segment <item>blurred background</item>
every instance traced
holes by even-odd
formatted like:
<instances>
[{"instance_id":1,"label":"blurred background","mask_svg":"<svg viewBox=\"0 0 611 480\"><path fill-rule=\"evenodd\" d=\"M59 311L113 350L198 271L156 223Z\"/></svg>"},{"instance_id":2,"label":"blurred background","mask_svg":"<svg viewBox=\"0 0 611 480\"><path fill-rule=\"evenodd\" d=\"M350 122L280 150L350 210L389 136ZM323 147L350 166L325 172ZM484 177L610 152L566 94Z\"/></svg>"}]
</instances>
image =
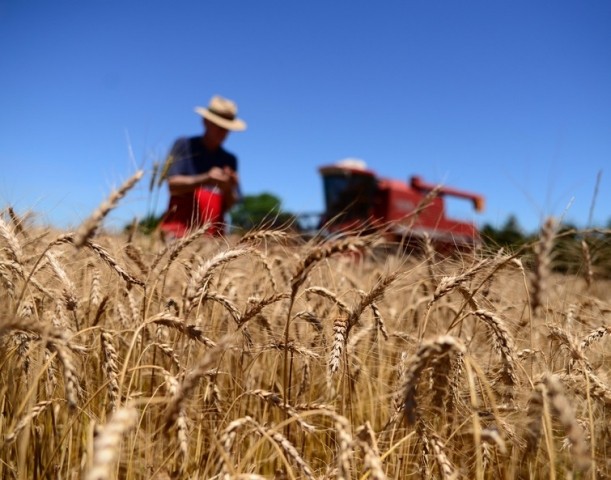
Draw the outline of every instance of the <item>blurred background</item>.
<instances>
[{"instance_id":1,"label":"blurred background","mask_svg":"<svg viewBox=\"0 0 611 480\"><path fill-rule=\"evenodd\" d=\"M39 221L70 229L85 219L109 193L141 167L147 175L108 217L106 226L120 228L137 218L163 214L168 198L165 186L149 182L155 164L162 163L175 137L202 133L195 106L205 106L214 93L235 99L249 130L230 135L225 147L237 155L244 195L271 194L281 202L281 210L293 213L316 212L323 209L323 190L317 167L349 157L360 158L380 176L406 180L412 175L481 194L486 200L486 211L476 214L467 201L450 201L450 215L500 230L510 222L525 233L536 230L549 214L580 228L609 225L611 219L608 165L611 158L611 5L608 1L500 2L346 1L329 2L163 1L34 1L0 0L0 206L11 206L19 213L34 212Z\"/></svg>"}]
</instances>

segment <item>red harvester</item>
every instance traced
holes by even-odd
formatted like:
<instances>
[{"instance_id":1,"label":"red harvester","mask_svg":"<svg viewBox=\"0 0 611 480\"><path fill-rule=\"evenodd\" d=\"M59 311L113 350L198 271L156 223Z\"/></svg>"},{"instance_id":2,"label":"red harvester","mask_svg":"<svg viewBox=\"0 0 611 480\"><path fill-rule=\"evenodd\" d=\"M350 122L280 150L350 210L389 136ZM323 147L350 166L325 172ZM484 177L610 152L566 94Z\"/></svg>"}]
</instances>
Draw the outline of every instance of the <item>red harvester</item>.
<instances>
[{"instance_id":1,"label":"red harvester","mask_svg":"<svg viewBox=\"0 0 611 480\"><path fill-rule=\"evenodd\" d=\"M320 226L331 233L356 229L370 231L380 230L389 241L402 242L407 245L418 245L426 233L439 251L470 250L481 243L478 229L473 223L460 221L446 217L444 197L449 196L471 200L476 211L482 211L484 207L484 200L482 196L448 187L435 185L424 182L420 177L413 176L408 183L398 180L380 178L360 160L345 160L332 165L324 166L319 169L323 179L326 209L322 217Z\"/></svg>"}]
</instances>

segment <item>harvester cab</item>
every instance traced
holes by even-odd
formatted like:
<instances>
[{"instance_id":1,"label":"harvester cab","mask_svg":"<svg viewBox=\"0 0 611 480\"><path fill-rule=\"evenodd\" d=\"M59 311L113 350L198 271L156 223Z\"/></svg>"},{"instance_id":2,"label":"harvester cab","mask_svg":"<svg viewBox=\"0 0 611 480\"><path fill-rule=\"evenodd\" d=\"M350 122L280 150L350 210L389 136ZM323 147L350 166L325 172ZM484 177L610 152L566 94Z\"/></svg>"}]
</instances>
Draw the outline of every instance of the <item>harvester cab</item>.
<instances>
[{"instance_id":1,"label":"harvester cab","mask_svg":"<svg viewBox=\"0 0 611 480\"><path fill-rule=\"evenodd\" d=\"M320 227L331 233L356 230L367 232L379 231L387 240L415 246L419 245L426 234L438 250L446 251L472 249L480 244L480 236L475 223L447 218L444 197L450 196L471 201L476 211L482 211L484 207L484 199L479 195L449 187L427 183L417 176L412 177L409 183L398 180L380 178L360 160L348 159L332 165L324 166L319 169L323 180L325 203L325 212L322 217Z\"/></svg>"}]
</instances>

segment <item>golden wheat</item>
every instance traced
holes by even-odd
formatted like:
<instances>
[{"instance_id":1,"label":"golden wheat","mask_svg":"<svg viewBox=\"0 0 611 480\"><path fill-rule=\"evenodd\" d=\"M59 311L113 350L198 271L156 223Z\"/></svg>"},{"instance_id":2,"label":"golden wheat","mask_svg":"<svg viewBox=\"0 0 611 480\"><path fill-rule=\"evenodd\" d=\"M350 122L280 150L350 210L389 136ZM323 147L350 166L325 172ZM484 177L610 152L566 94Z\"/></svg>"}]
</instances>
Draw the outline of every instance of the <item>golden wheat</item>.
<instances>
[{"instance_id":1,"label":"golden wheat","mask_svg":"<svg viewBox=\"0 0 611 480\"><path fill-rule=\"evenodd\" d=\"M611 315L607 281L596 274L590 287L583 275L561 275L548 268L536 314L531 314L534 288L523 279L534 269L528 249L512 254L479 251L445 258L427 249L421 258L376 248L376 238L353 236L305 241L288 232L256 231L219 241L205 238L201 229L168 245L137 230L85 240L81 248L75 248L74 234L40 230L7 211L0 227L0 427L0 478L104 478L145 479L194 478L412 478L422 474L437 478L550 478L611 476L608 412L611 405L608 352Z\"/></svg>"}]
</instances>

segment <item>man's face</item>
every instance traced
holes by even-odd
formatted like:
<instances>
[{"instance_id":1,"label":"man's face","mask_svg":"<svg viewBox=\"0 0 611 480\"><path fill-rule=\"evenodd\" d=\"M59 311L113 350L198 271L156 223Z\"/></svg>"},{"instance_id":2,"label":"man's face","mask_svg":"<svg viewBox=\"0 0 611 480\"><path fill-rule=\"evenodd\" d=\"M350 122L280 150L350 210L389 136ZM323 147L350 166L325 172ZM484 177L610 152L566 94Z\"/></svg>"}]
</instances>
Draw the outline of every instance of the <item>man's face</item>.
<instances>
[{"instance_id":1,"label":"man's face","mask_svg":"<svg viewBox=\"0 0 611 480\"><path fill-rule=\"evenodd\" d=\"M204 125L206 130L205 135L207 139L212 145L219 146L223 143L227 136L229 132L228 130L223 128L208 120L204 118Z\"/></svg>"}]
</instances>

